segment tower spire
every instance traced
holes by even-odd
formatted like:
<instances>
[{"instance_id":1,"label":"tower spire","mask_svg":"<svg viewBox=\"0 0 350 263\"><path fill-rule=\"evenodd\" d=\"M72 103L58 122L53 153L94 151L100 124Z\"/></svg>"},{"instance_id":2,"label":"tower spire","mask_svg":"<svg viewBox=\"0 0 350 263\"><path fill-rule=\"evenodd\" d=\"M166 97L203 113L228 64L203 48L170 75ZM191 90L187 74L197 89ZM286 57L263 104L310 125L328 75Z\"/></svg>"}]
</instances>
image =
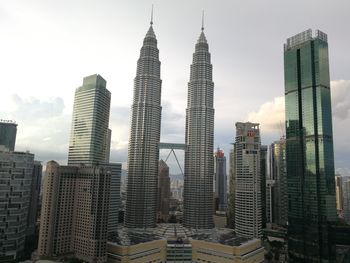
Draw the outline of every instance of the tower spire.
<instances>
[{"instance_id":1,"label":"tower spire","mask_svg":"<svg viewBox=\"0 0 350 263\"><path fill-rule=\"evenodd\" d=\"M153 3L152 5L151 14L151 18L150 25L153 25Z\"/></svg>"},{"instance_id":2,"label":"tower spire","mask_svg":"<svg viewBox=\"0 0 350 263\"><path fill-rule=\"evenodd\" d=\"M204 28L204 10L202 10L202 25L201 29L203 32Z\"/></svg>"}]
</instances>

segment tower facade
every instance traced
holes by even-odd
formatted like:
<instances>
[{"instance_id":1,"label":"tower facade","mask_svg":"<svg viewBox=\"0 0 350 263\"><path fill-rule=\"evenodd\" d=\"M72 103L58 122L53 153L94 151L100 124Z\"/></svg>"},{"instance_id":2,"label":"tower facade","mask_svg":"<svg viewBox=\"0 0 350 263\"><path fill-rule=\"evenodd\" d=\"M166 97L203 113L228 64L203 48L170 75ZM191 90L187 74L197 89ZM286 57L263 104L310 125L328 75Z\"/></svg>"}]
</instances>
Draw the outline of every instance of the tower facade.
<instances>
[{"instance_id":1,"label":"tower facade","mask_svg":"<svg viewBox=\"0 0 350 263\"><path fill-rule=\"evenodd\" d=\"M10 151L14 151L15 147L16 138L17 130L17 125L15 122L7 120L0 120L0 145L2 145L9 149Z\"/></svg>"},{"instance_id":2,"label":"tower facade","mask_svg":"<svg viewBox=\"0 0 350 263\"><path fill-rule=\"evenodd\" d=\"M238 235L250 238L260 238L262 233L262 219L261 196L260 159L260 149L261 145L260 140L260 135L259 124L247 122L246 123L238 122L236 125L236 136L234 146L234 156L235 198L235 210L234 214L235 220L235 228Z\"/></svg>"},{"instance_id":3,"label":"tower facade","mask_svg":"<svg viewBox=\"0 0 350 263\"><path fill-rule=\"evenodd\" d=\"M111 94L106 88L106 81L99 75L95 74L84 78L83 85L76 90L75 95L73 114L70 140L68 158L68 165L72 165L87 164L92 165L105 163L107 153L109 153L109 148L107 152L106 149L109 142L107 141L109 137L108 127L109 123L110 105Z\"/></svg>"},{"instance_id":4,"label":"tower facade","mask_svg":"<svg viewBox=\"0 0 350 263\"><path fill-rule=\"evenodd\" d=\"M28 152L15 152L11 151L6 147L0 146L0 153L0 216L1 220L0 225L0 262L14 262L20 259L24 250L26 233L28 230L28 217L31 207L31 190L34 160L34 155Z\"/></svg>"},{"instance_id":5,"label":"tower facade","mask_svg":"<svg viewBox=\"0 0 350 263\"><path fill-rule=\"evenodd\" d=\"M271 192L272 192L272 196L271 200L272 204L272 222L283 226L287 226L288 216L288 201L287 184L286 161L286 154L285 141L286 140L282 139L274 142L270 147L270 175L274 183Z\"/></svg>"},{"instance_id":6,"label":"tower facade","mask_svg":"<svg viewBox=\"0 0 350 263\"><path fill-rule=\"evenodd\" d=\"M157 40L151 23L151 25L144 39L137 65L137 69L136 76L134 80L134 90L131 120L131 129L129 142L128 159L128 177L125 225L130 228L140 228L155 227L156 222L158 167L161 118L161 88L159 51L157 47Z\"/></svg>"},{"instance_id":7,"label":"tower facade","mask_svg":"<svg viewBox=\"0 0 350 263\"><path fill-rule=\"evenodd\" d=\"M202 28L202 31L196 44L191 67L190 80L188 84L188 97L186 113L186 131L185 140L186 144L185 157L184 188L184 214L183 223L186 227L202 229L208 229L213 227L213 185L214 163L213 155L214 111L213 105L214 85L212 78L212 67L208 44Z\"/></svg>"},{"instance_id":8,"label":"tower facade","mask_svg":"<svg viewBox=\"0 0 350 263\"><path fill-rule=\"evenodd\" d=\"M218 200L217 210L222 211L226 211L227 209L227 184L226 163L226 158L223 151L219 147L215 153L215 163L214 161L215 169L215 195Z\"/></svg>"},{"instance_id":9,"label":"tower facade","mask_svg":"<svg viewBox=\"0 0 350 263\"><path fill-rule=\"evenodd\" d=\"M331 103L329 69L327 34L317 30L314 37L310 29L288 39L284 47L285 91L286 139L287 174L289 203L288 210L288 246L290 262L335 262L335 245L331 243L329 235L330 229L330 224L336 220L335 182Z\"/></svg>"},{"instance_id":10,"label":"tower facade","mask_svg":"<svg viewBox=\"0 0 350 263\"><path fill-rule=\"evenodd\" d=\"M169 168L167 164L162 160L160 160L159 163L159 168L158 189L158 220L167 222L167 221L169 217L169 209L171 194L170 185Z\"/></svg>"},{"instance_id":11,"label":"tower facade","mask_svg":"<svg viewBox=\"0 0 350 263\"><path fill-rule=\"evenodd\" d=\"M38 249L38 256L49 256L71 255L86 262L95 263L101 263L106 262L107 225L109 209L111 176L111 168L102 166L61 166L53 161L49 161L46 166L46 171L44 179L44 183Z\"/></svg>"}]
</instances>

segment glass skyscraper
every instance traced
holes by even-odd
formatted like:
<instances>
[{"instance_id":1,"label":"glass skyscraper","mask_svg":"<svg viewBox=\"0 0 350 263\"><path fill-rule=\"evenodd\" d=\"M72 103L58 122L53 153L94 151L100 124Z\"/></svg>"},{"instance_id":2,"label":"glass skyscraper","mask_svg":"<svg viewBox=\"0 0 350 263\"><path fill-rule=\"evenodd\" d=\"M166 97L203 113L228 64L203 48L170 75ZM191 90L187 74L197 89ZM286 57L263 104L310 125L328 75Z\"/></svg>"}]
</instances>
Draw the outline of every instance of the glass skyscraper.
<instances>
[{"instance_id":1,"label":"glass skyscraper","mask_svg":"<svg viewBox=\"0 0 350 263\"><path fill-rule=\"evenodd\" d=\"M289 262L305 262L309 263L318 262L335 262L335 245L331 243L329 236L331 222L336 221L335 183L332 125L332 123L327 34L317 30L314 37L310 29L288 39L284 47L285 91L286 138L287 175L288 187L288 238Z\"/></svg>"},{"instance_id":2,"label":"glass skyscraper","mask_svg":"<svg viewBox=\"0 0 350 263\"><path fill-rule=\"evenodd\" d=\"M108 128L109 122L110 104L111 94L106 88L106 81L99 75L95 74L84 78L83 85L76 90L75 95L73 114L69 149L68 160L68 165L78 165L82 163L91 165L100 164L105 164L106 162L107 154L109 157L109 148L106 150L110 142L107 140L110 138Z\"/></svg>"}]
</instances>

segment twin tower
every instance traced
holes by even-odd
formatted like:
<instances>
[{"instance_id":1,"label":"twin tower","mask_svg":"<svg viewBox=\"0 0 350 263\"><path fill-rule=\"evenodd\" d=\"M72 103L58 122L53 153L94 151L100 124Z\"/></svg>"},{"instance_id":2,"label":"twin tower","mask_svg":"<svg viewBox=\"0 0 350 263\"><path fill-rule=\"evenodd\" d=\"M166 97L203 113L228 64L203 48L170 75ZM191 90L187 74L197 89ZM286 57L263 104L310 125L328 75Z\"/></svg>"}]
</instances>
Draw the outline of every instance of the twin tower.
<instances>
[{"instance_id":1,"label":"twin tower","mask_svg":"<svg viewBox=\"0 0 350 263\"><path fill-rule=\"evenodd\" d=\"M134 81L134 91L132 108L131 129L128 156L128 176L125 226L131 228L151 228L156 226L157 190L160 133L161 123L161 88L159 52L156 38L151 21L149 29L144 39L137 65L137 72ZM214 162L213 158L214 114L213 102L214 86L212 79L212 69L208 44L204 32L204 28L202 25L201 33L195 47L188 86L186 117L184 191L184 213L183 222L184 226L189 228L206 229L213 228L213 184Z\"/></svg>"}]
</instances>

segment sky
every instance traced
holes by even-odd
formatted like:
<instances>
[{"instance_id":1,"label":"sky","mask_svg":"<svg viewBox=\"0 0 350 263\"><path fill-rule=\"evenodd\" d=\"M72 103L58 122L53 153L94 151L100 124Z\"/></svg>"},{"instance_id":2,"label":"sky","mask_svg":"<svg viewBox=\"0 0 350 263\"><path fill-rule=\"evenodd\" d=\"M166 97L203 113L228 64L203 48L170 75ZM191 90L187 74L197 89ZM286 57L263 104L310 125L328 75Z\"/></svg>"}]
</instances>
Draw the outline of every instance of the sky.
<instances>
[{"instance_id":1,"label":"sky","mask_svg":"<svg viewBox=\"0 0 350 263\"><path fill-rule=\"evenodd\" d=\"M16 150L28 150L35 153L37 159L45 163L51 159L66 165L75 88L82 85L83 77L97 73L107 80L107 87L112 93L110 124L112 131L111 161L121 162L126 169L130 109L133 93L133 80L136 74L136 65L143 39L149 27L151 7L154 3L154 27L160 52L162 87L162 119L161 142L184 142L185 126L185 112L187 101L187 86L194 47L200 33L202 9L205 13L205 32L211 53L213 68L215 120L215 147L221 147L228 156L234 138L236 121L250 121L260 123L263 144L270 144L281 136L284 123L284 103L283 46L287 38L308 29L319 29L328 34L332 98L335 163L337 172L350 176L350 54L349 50L350 42L350 2L346 0L296 0L292 1L270 0L261 1L257 0L240 1L230 0L211 1L205 0L137 0L62 0L58 1L38 0L1 0L0 5L0 72L1 76L0 119L11 119L18 123ZM178 173L174 158L170 156L171 173ZM162 149L161 158L166 159L168 152ZM183 153L178 152L178 156L183 162Z\"/></svg>"}]
</instances>

